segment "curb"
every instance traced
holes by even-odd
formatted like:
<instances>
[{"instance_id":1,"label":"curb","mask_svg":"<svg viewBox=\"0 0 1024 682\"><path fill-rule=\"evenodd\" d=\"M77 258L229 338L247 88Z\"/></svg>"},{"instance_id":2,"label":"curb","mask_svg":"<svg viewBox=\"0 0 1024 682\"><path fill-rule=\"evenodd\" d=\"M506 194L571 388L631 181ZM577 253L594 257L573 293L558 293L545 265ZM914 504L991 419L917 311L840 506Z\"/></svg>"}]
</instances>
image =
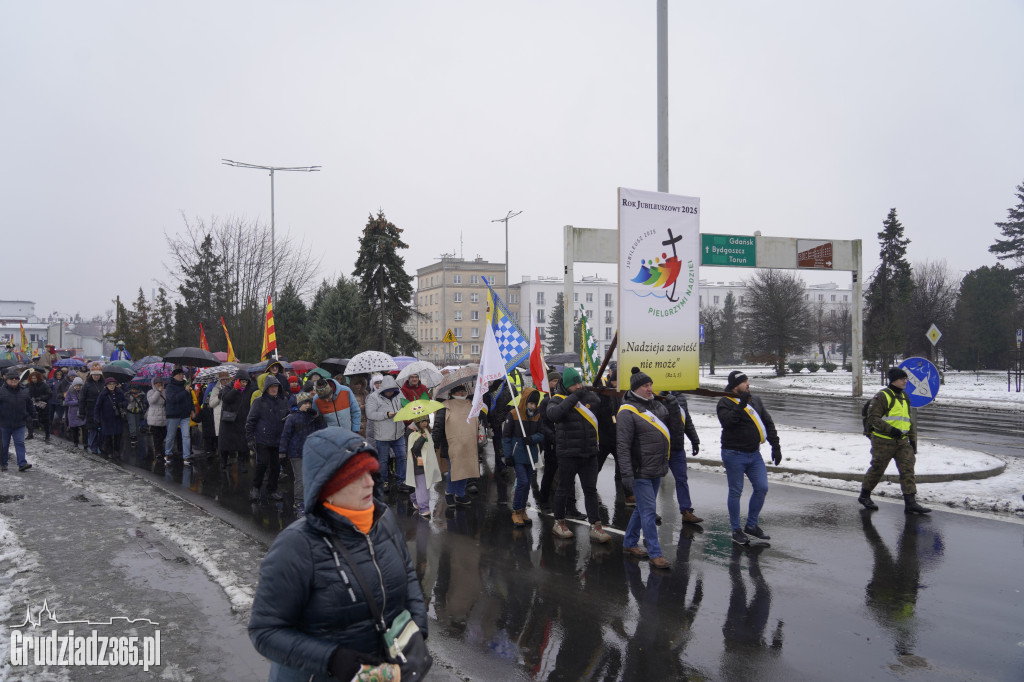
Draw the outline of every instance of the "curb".
<instances>
[{"instance_id":1,"label":"curb","mask_svg":"<svg viewBox=\"0 0 1024 682\"><path fill-rule=\"evenodd\" d=\"M957 474L915 474L916 483L936 483L971 480L979 480L996 476L1004 472L1006 464L1002 463L994 468ZM819 472L788 467L773 466L769 471L774 472L811 475L826 479L831 479L860 482L863 478L864 473L836 472ZM688 456L686 461L703 465L724 468L722 461L697 457L696 458ZM894 483L899 483L899 474L893 475L885 474L882 480Z\"/></svg>"}]
</instances>

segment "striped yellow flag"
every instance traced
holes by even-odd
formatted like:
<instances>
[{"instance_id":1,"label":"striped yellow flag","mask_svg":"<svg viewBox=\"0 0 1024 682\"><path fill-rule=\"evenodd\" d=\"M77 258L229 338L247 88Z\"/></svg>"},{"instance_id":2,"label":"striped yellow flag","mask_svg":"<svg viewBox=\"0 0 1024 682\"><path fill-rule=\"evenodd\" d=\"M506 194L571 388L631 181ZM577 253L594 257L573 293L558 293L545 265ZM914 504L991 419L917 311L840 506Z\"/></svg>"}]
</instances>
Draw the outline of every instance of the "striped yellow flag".
<instances>
[{"instance_id":1,"label":"striped yellow flag","mask_svg":"<svg viewBox=\"0 0 1024 682\"><path fill-rule=\"evenodd\" d=\"M266 358L269 354L277 348L271 297L268 295L266 311L266 317L261 356L261 360Z\"/></svg>"},{"instance_id":2,"label":"striped yellow flag","mask_svg":"<svg viewBox=\"0 0 1024 682\"><path fill-rule=\"evenodd\" d=\"M29 345L27 337L23 325L19 322L20 334L20 348L21 352L25 353L29 353Z\"/></svg>"},{"instance_id":3,"label":"striped yellow flag","mask_svg":"<svg viewBox=\"0 0 1024 682\"><path fill-rule=\"evenodd\" d=\"M222 316L221 315L220 319L225 336L227 345L227 362L237 362L237 358L234 353L232 344L226 325Z\"/></svg>"}]
</instances>

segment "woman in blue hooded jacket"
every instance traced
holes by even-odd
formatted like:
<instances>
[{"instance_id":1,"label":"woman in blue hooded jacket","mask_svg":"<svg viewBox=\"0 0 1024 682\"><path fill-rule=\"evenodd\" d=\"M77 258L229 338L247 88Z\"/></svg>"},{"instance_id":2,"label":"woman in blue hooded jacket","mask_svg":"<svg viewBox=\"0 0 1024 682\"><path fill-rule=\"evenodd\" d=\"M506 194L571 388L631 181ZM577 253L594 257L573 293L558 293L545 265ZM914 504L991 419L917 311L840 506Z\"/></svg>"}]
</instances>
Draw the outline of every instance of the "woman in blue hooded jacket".
<instances>
[{"instance_id":1,"label":"woman in blue hooded jacket","mask_svg":"<svg viewBox=\"0 0 1024 682\"><path fill-rule=\"evenodd\" d=\"M307 515L280 533L263 560L248 629L255 648L272 661L271 682L349 680L366 667L380 666L385 661L382 635L376 630L366 598L374 599L387 625L405 609L427 637L427 615L422 591L402 534L389 507L373 498L373 474L379 467L376 454L361 436L341 427L329 427L309 435L303 449L303 474ZM371 592L364 594L355 570Z\"/></svg>"}]
</instances>

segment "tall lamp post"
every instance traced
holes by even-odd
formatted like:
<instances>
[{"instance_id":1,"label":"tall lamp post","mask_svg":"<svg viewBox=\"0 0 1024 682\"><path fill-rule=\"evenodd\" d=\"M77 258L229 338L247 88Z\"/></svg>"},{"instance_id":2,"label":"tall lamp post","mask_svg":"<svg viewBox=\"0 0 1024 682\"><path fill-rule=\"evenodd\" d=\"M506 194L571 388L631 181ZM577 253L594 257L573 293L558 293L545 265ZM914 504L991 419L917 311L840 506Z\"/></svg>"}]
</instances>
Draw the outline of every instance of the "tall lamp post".
<instances>
[{"instance_id":1,"label":"tall lamp post","mask_svg":"<svg viewBox=\"0 0 1024 682\"><path fill-rule=\"evenodd\" d=\"M278 167L253 164L226 159L222 159L222 163L229 166L243 168L260 169L269 171L271 191L271 235L272 269L271 295L276 297L276 259L275 236L274 175L276 171L318 172L322 166L290 167Z\"/></svg>"},{"instance_id":2,"label":"tall lamp post","mask_svg":"<svg viewBox=\"0 0 1024 682\"><path fill-rule=\"evenodd\" d=\"M507 306L509 303L508 299L509 293L509 280L508 235L508 221L522 213L522 211L514 212L510 210L504 218L492 220L491 223L504 222L505 226L505 302Z\"/></svg>"}]
</instances>

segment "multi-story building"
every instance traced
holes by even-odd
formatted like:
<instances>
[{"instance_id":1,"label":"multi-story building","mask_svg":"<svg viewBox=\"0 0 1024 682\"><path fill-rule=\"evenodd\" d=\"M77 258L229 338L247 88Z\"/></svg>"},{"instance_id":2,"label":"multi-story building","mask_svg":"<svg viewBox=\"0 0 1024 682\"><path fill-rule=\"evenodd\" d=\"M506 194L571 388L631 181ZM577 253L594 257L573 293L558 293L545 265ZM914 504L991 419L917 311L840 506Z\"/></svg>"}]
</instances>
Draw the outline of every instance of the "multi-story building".
<instances>
[{"instance_id":1,"label":"multi-story building","mask_svg":"<svg viewBox=\"0 0 1024 682\"><path fill-rule=\"evenodd\" d=\"M577 319L581 306L596 337L599 351L602 355L606 353L617 328L617 305L618 287L616 283L595 275L582 277L574 283L574 300L567 309ZM529 334L534 326L539 326L542 340L546 339L551 314L563 292L563 278L550 276L531 277L524 276L522 281L510 287L510 310L517 316L524 331ZM564 349L552 349L557 353Z\"/></svg>"},{"instance_id":2,"label":"multi-story building","mask_svg":"<svg viewBox=\"0 0 1024 682\"><path fill-rule=\"evenodd\" d=\"M499 295L503 295L505 284L505 263L491 263L478 257L470 261L451 255L444 255L435 263L416 270L417 284L414 303L418 313L416 337L422 347L417 357L439 365L479 361L484 337L487 301L485 277ZM444 338L450 329L455 342L445 343Z\"/></svg>"}]
</instances>

